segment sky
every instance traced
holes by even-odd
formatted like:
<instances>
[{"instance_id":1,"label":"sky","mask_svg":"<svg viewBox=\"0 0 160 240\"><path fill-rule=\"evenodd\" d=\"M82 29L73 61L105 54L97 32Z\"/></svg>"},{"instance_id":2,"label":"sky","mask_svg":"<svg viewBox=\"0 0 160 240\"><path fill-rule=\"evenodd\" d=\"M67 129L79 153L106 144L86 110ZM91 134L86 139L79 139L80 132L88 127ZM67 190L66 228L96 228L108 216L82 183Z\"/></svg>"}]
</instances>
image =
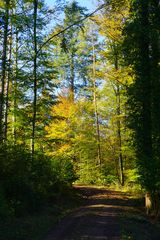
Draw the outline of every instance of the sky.
<instances>
[{"instance_id":1,"label":"sky","mask_svg":"<svg viewBox=\"0 0 160 240\"><path fill-rule=\"evenodd\" d=\"M86 7L88 10L87 14L88 12L88 14L93 12L97 7L97 0L76 0L79 4L82 7ZM45 0L45 2L48 6L53 7L51 6L55 6L55 4L56 0ZM57 22L53 20L53 22L52 20L48 26L50 27L48 28L53 28L56 23ZM63 19L64 15L63 17L63 13L60 15L60 19ZM71 2L74 0L67 0L65 1ZM51 30L49 29L48 29L49 31Z\"/></svg>"},{"instance_id":2,"label":"sky","mask_svg":"<svg viewBox=\"0 0 160 240\"><path fill-rule=\"evenodd\" d=\"M77 0L78 3L79 1L79 5L83 7L83 6L88 8L89 12L94 10L95 8L96 10L96 2L95 4L96 0ZM45 0L45 2L49 5L54 5L55 0Z\"/></svg>"}]
</instances>

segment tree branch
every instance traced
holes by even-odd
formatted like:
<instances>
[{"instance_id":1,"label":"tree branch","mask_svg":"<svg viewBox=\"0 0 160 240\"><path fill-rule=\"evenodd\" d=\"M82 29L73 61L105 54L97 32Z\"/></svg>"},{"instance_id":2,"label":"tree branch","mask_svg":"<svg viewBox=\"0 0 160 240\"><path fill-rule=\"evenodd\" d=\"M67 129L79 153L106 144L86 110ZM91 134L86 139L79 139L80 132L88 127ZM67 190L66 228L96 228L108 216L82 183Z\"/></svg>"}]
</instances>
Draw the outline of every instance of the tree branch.
<instances>
[{"instance_id":1,"label":"tree branch","mask_svg":"<svg viewBox=\"0 0 160 240\"><path fill-rule=\"evenodd\" d=\"M88 18L92 16L98 11L102 9L107 5L105 4L103 4L101 5L91 13L86 15L86 16L78 21L77 21L65 28L59 32L53 35L44 42L39 48L37 52L37 56L39 54L43 47L55 37L56 37L63 33L74 26L77 25L82 22Z\"/></svg>"}]
</instances>

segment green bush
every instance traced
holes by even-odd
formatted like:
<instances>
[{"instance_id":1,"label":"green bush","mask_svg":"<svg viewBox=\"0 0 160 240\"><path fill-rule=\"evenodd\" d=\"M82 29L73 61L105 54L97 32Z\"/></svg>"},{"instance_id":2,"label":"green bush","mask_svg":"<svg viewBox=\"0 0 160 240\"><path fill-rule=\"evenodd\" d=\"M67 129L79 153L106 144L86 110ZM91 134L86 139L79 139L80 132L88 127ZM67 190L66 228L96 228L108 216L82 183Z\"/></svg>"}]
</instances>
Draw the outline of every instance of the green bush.
<instances>
[{"instance_id":1,"label":"green bush","mask_svg":"<svg viewBox=\"0 0 160 240\"><path fill-rule=\"evenodd\" d=\"M117 180L117 176L113 175L108 175L104 177L104 179L103 184L106 185L110 185L115 183L119 180Z\"/></svg>"},{"instance_id":2,"label":"green bush","mask_svg":"<svg viewBox=\"0 0 160 240\"><path fill-rule=\"evenodd\" d=\"M99 165L94 164L96 163L91 162L91 163L84 160L84 161L79 164L79 171L78 169L79 178L77 182L77 183L86 184L102 184L103 175L102 174L100 170L100 169Z\"/></svg>"},{"instance_id":3,"label":"green bush","mask_svg":"<svg viewBox=\"0 0 160 240\"><path fill-rule=\"evenodd\" d=\"M64 157L60 156L62 157L56 157L52 158L52 163L53 171L55 175L54 181L52 187L53 185L53 190L52 194L57 200L58 201L66 195L71 187L73 182L76 181L77 177L74 170L73 166L72 161L70 158Z\"/></svg>"},{"instance_id":4,"label":"green bush","mask_svg":"<svg viewBox=\"0 0 160 240\"><path fill-rule=\"evenodd\" d=\"M0 214L3 215L3 211L6 212L7 206L11 215L19 215L26 214L31 212L36 211L46 202L51 200L56 202L63 194L66 190L66 188L71 186L72 182L76 179L71 161L67 159L52 159L36 151L33 159L29 151L23 147L25 146L1 145L0 148L0 180L2 188L3 196L0 192L0 203L1 205Z\"/></svg>"},{"instance_id":5,"label":"green bush","mask_svg":"<svg viewBox=\"0 0 160 240\"><path fill-rule=\"evenodd\" d=\"M1 145L0 150L0 180L1 184L4 194L4 196L10 208L10 212L14 214L17 210L17 206L20 210L21 209L23 204L23 208L26 209L26 205L29 205L28 199L30 202L31 196L30 198L31 191L30 184L29 186L30 176L30 171L29 170L31 166L31 161L30 154L27 153L24 149L24 148L17 146L5 145Z\"/></svg>"}]
</instances>

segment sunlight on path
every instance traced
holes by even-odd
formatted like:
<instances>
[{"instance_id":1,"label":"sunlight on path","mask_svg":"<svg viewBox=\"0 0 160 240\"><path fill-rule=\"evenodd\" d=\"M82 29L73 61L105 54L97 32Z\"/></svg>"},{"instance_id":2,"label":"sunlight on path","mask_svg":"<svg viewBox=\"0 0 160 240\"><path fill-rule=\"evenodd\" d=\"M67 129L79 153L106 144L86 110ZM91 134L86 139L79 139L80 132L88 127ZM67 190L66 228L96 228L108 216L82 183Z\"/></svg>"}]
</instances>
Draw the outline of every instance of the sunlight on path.
<instances>
[{"instance_id":1,"label":"sunlight on path","mask_svg":"<svg viewBox=\"0 0 160 240\"><path fill-rule=\"evenodd\" d=\"M98 189L96 194L94 191L93 195L89 196L86 206L83 206L69 216L64 218L53 232L51 232L45 240L82 240L88 239L92 240L96 239L103 240L120 240L120 229L117 218L121 210L121 206L117 205L117 203L114 198L113 200L108 198L106 192L102 194Z\"/></svg>"}]
</instances>

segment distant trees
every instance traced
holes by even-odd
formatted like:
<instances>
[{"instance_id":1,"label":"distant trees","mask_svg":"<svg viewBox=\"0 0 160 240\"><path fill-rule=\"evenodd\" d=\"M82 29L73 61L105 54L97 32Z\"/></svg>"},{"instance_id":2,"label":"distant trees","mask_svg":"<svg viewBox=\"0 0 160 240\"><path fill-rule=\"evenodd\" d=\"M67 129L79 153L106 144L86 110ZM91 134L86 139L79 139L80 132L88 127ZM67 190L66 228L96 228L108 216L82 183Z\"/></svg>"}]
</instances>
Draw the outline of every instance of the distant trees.
<instances>
[{"instance_id":1,"label":"distant trees","mask_svg":"<svg viewBox=\"0 0 160 240\"><path fill-rule=\"evenodd\" d=\"M86 40L86 33L83 21L78 24L74 25L62 34L55 39L53 39L53 42L55 58L53 61L55 65L55 69L59 68L58 69L60 75L62 88L66 90L69 97L71 101L75 100L79 91L85 82L87 77L86 78L87 72L87 54L89 53L84 51L85 45L87 48ZM84 17L86 13L86 9L82 7L75 1L65 6L64 12L64 17L63 24L59 25L59 24L55 27L55 31L60 31L70 25L78 21Z\"/></svg>"},{"instance_id":2,"label":"distant trees","mask_svg":"<svg viewBox=\"0 0 160 240\"><path fill-rule=\"evenodd\" d=\"M64 154L67 158L68 155L66 147L72 152L71 157L74 160L76 168L84 159L88 162L91 161L95 166L100 163L100 145L99 141L100 135L98 128L99 127L96 98L97 80L95 75L96 69L95 63L96 59L95 53L96 55L98 52L98 32L94 30L90 22L86 27L84 21L68 30L55 41L53 38L53 49L56 56L53 62L55 68L59 73L59 79L61 87L59 100L60 102L57 106L53 106L53 114L52 112L53 121L47 128L48 135L47 136L56 142L51 145L55 147L57 153L60 152L62 157L61 147L65 149ZM60 30L84 17L86 9L80 7L76 1L74 1L65 7L64 26L56 26L56 31ZM83 125L86 124L86 132L83 138L84 138L91 134L93 139L90 139L91 143L90 143L86 140L88 147L84 145L80 147L80 140L78 137L81 133L81 126L78 122L74 124L74 132L72 126L73 117L75 122L79 119L79 123L83 122ZM65 107L70 112L70 107L74 109L73 116L68 116L66 112L66 118L63 114L65 111ZM67 138L61 139L61 143L56 140L64 131L67 135ZM93 153L88 154L89 150L91 144ZM78 148L84 154L79 154L77 150ZM91 111L86 109L86 106L93 109ZM68 130L72 132L72 134L67 134ZM60 115L56 112L61 109ZM92 124L88 127L89 122ZM80 115L84 113L84 117ZM82 121L81 117L85 118ZM55 131L55 128L60 130ZM93 151L93 145L95 148ZM88 122L85 123L86 119ZM89 115L91 119L89 120ZM55 140L53 137L54 134ZM89 172L85 174L89 174ZM85 116L86 111L86 118Z\"/></svg>"},{"instance_id":3,"label":"distant trees","mask_svg":"<svg viewBox=\"0 0 160 240\"><path fill-rule=\"evenodd\" d=\"M103 18L92 17L92 21L86 20L87 26L74 26L77 37L74 36L72 28L57 40L53 39L52 43L55 56L54 67L59 73L58 77L63 90L60 95L60 103L52 108L52 116L53 120L46 128L48 141L50 138L50 147L52 145L54 154L61 152L61 156L65 155L68 156L67 149L62 154L61 149L66 149L67 145L69 151L74 152L72 159L75 163L76 168L81 180L87 179L92 182L99 181L119 181L122 186L127 178L127 172L131 168L134 175L134 160L130 161L132 153L128 143L130 138L126 135L130 132L125 125L126 117L126 89L132 80L130 74L130 68L124 67L122 47L123 38L122 33L126 17L128 16L128 4L115 4L111 2L107 9L103 14ZM70 19L68 23L72 23L71 18L75 21L79 19L78 14L75 20L72 15L67 13L73 8L77 10L77 14L80 9L75 1L66 7L66 14L64 18L64 23ZM63 114L68 105L72 108L74 104L75 115L71 116L66 115L66 119ZM74 124L74 132L72 128L72 117L80 123ZM72 50L75 53L70 66L70 54ZM68 135L59 141L59 136L64 135L64 132ZM93 168L94 174L89 177L89 170ZM64 28L58 25L55 31L59 31ZM105 40L99 39L98 30ZM70 97L70 92L74 92L74 99ZM82 132L80 127L85 128L86 133ZM72 131L73 135L67 134L68 131ZM78 151L82 153L77 155Z\"/></svg>"},{"instance_id":4,"label":"distant trees","mask_svg":"<svg viewBox=\"0 0 160 240\"><path fill-rule=\"evenodd\" d=\"M123 150L126 148L126 142L128 137L125 132L126 130L125 122L126 114L126 89L128 86L131 79L129 75L129 67L128 69L124 66L123 61L122 43L123 41L123 32L125 20L128 16L128 10L127 0L120 3L116 1L109 1L103 11L103 14L99 16L96 20L100 28L100 34L103 36L104 40L103 50L101 52L101 56L104 61L102 71L102 75L106 82L105 84L106 96L108 95L108 99L106 101L112 102L112 107L108 107L108 111L111 113L107 116L109 128L112 128L113 133L109 136L112 138L112 148L114 149L115 159L115 166L119 181L123 186L126 179L127 170L126 166L128 161L126 151ZM115 132L113 136L114 130Z\"/></svg>"}]
</instances>

